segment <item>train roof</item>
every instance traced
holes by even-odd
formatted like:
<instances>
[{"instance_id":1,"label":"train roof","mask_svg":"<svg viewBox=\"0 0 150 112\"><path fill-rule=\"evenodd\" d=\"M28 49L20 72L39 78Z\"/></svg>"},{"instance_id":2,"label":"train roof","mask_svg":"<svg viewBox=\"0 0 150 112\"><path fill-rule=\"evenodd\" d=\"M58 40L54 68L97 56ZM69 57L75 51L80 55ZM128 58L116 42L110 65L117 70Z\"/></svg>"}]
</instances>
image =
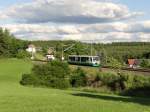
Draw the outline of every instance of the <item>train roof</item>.
<instances>
[{"instance_id":1,"label":"train roof","mask_svg":"<svg viewBox=\"0 0 150 112\"><path fill-rule=\"evenodd\" d=\"M69 57L98 57L100 56L96 56L84 55L69 55Z\"/></svg>"}]
</instances>

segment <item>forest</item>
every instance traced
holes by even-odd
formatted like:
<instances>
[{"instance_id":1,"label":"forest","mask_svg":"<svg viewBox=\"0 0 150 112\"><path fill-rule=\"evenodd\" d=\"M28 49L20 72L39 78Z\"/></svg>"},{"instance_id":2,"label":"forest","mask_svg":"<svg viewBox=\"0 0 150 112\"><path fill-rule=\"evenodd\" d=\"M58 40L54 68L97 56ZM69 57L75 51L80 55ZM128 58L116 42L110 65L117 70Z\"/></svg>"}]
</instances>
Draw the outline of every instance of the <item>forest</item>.
<instances>
[{"instance_id":1,"label":"forest","mask_svg":"<svg viewBox=\"0 0 150 112\"><path fill-rule=\"evenodd\" d=\"M66 59L68 56L69 55L96 55L100 56L101 60L104 66L112 62L113 61L120 63L122 65L123 65L127 64L127 60L130 59L141 59L146 60L144 59L150 59L150 42L128 42L110 43L105 43L107 44L101 43L88 43L76 41L32 41L31 43L35 45L35 46L42 47L43 49L43 54L45 53L46 55L47 51L45 49L52 47L55 49L54 54L57 58L61 58L62 49L63 50L67 48L72 45L74 45L72 48L64 52ZM148 61L149 64L149 60Z\"/></svg>"}]
</instances>

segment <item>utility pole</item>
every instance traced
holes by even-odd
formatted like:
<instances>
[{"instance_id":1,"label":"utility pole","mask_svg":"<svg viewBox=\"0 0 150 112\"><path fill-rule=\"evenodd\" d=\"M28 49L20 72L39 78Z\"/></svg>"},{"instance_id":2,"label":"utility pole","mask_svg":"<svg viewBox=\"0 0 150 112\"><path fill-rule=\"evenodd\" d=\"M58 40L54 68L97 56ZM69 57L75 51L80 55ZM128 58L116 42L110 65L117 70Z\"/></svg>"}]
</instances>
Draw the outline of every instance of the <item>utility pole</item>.
<instances>
[{"instance_id":1,"label":"utility pole","mask_svg":"<svg viewBox=\"0 0 150 112\"><path fill-rule=\"evenodd\" d=\"M91 57L93 55L92 46L92 40L91 43Z\"/></svg>"},{"instance_id":2,"label":"utility pole","mask_svg":"<svg viewBox=\"0 0 150 112\"><path fill-rule=\"evenodd\" d=\"M33 60L34 59L34 55L33 48L32 49L32 53L31 51L32 56L31 59Z\"/></svg>"},{"instance_id":3,"label":"utility pole","mask_svg":"<svg viewBox=\"0 0 150 112\"><path fill-rule=\"evenodd\" d=\"M62 61L64 61L64 50L62 45L62 59L61 57Z\"/></svg>"}]
</instances>

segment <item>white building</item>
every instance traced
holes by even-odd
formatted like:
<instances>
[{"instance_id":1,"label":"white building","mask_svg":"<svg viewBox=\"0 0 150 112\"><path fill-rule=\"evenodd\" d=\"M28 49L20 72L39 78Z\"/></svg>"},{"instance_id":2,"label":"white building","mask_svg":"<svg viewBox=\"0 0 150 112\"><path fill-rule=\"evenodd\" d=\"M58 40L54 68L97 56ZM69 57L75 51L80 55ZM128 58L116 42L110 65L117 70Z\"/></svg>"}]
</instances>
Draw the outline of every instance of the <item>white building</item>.
<instances>
[{"instance_id":1,"label":"white building","mask_svg":"<svg viewBox=\"0 0 150 112\"><path fill-rule=\"evenodd\" d=\"M32 54L31 59L33 60L34 59L34 55L36 52L36 47L32 44L30 44L26 50L28 52Z\"/></svg>"},{"instance_id":2,"label":"white building","mask_svg":"<svg viewBox=\"0 0 150 112\"><path fill-rule=\"evenodd\" d=\"M32 53L36 53L36 47L32 44L30 44L26 50L27 52Z\"/></svg>"},{"instance_id":3,"label":"white building","mask_svg":"<svg viewBox=\"0 0 150 112\"><path fill-rule=\"evenodd\" d=\"M54 55L47 54L46 56L47 60L52 61L50 60L55 60L55 59Z\"/></svg>"}]
</instances>

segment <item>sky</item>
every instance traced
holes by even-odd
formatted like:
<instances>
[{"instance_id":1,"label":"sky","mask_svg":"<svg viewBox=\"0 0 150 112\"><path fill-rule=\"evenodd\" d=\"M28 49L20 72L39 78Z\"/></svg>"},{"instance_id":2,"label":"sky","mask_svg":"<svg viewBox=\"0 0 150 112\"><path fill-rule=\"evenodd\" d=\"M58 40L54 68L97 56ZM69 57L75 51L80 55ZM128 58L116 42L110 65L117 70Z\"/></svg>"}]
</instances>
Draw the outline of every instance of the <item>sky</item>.
<instances>
[{"instance_id":1,"label":"sky","mask_svg":"<svg viewBox=\"0 0 150 112\"><path fill-rule=\"evenodd\" d=\"M75 0L77 1L69 0L0 0L0 27L7 29L19 39L30 40L72 40L91 41L107 43L110 42L129 42L133 41L144 42L150 42L150 7L149 9L150 0Z\"/></svg>"}]
</instances>

